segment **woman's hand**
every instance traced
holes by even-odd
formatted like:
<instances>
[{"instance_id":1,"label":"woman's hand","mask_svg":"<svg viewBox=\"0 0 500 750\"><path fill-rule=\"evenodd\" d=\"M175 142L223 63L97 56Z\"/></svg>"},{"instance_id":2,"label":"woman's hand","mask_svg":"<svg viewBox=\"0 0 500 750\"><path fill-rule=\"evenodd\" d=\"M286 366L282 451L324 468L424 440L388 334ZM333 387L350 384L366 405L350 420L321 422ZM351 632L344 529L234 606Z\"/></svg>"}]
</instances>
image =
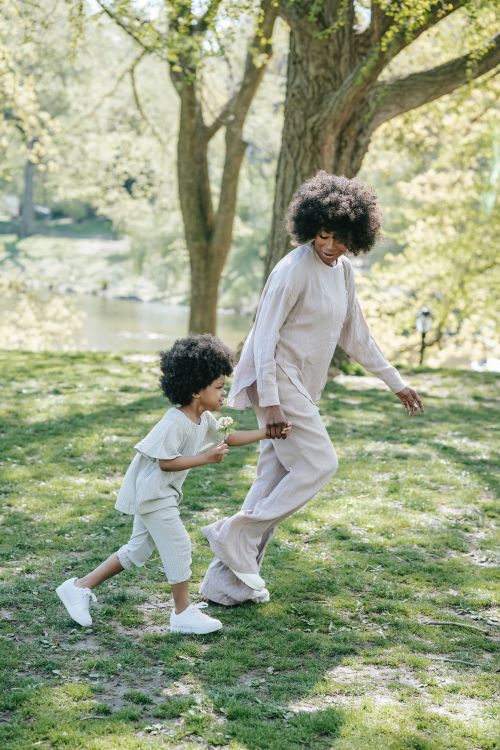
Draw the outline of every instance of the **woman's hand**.
<instances>
[{"instance_id":1,"label":"woman's hand","mask_svg":"<svg viewBox=\"0 0 500 750\"><path fill-rule=\"evenodd\" d=\"M281 405L275 405L266 407L266 437L272 439L285 439L290 430L288 429L289 423L286 419L281 409Z\"/></svg>"},{"instance_id":2,"label":"woman's hand","mask_svg":"<svg viewBox=\"0 0 500 750\"><path fill-rule=\"evenodd\" d=\"M424 406L419 396L415 390L409 387L406 387L395 394L402 402L409 416L413 416L415 413L424 412Z\"/></svg>"},{"instance_id":3,"label":"woman's hand","mask_svg":"<svg viewBox=\"0 0 500 750\"><path fill-rule=\"evenodd\" d=\"M225 442L221 442L221 443L214 447L204 452L206 459L206 463L219 463L223 461L227 454L229 449L227 444Z\"/></svg>"}]
</instances>

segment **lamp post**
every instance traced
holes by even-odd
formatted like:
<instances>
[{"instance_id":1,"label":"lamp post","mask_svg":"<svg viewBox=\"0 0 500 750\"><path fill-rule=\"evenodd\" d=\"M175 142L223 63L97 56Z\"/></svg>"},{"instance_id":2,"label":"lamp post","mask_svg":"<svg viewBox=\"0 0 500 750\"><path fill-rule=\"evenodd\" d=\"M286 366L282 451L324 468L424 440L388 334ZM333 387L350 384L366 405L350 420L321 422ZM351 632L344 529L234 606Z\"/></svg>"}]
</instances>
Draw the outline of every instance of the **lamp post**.
<instances>
[{"instance_id":1,"label":"lamp post","mask_svg":"<svg viewBox=\"0 0 500 750\"><path fill-rule=\"evenodd\" d=\"M432 315L427 307L422 307L416 317L416 329L421 335L419 364L423 365L424 353L426 344L425 343L426 334L430 331L433 321Z\"/></svg>"}]
</instances>

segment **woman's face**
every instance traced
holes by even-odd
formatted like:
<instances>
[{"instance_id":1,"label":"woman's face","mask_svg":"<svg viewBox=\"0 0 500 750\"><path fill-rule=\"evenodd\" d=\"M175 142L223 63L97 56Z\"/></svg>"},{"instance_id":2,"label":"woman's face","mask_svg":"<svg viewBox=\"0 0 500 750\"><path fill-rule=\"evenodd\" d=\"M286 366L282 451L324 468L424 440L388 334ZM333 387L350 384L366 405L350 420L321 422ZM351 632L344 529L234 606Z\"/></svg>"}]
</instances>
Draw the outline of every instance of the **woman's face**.
<instances>
[{"instance_id":1,"label":"woman's face","mask_svg":"<svg viewBox=\"0 0 500 750\"><path fill-rule=\"evenodd\" d=\"M313 242L313 246L317 254L324 263L330 266L335 265L338 259L348 251L348 247L335 239L334 233L321 230L316 235Z\"/></svg>"}]
</instances>

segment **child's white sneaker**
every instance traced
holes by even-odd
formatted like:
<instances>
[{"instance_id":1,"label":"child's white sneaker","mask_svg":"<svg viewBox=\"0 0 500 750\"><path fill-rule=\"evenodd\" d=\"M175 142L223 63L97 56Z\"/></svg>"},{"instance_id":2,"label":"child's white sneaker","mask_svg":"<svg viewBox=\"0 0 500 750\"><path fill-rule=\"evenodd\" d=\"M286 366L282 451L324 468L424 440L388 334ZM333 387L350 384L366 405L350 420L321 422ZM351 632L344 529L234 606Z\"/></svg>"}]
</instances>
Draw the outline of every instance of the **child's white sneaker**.
<instances>
[{"instance_id":1,"label":"child's white sneaker","mask_svg":"<svg viewBox=\"0 0 500 750\"><path fill-rule=\"evenodd\" d=\"M56 593L68 612L72 619L82 626L88 626L92 625L92 619L89 612L90 599L96 602L96 597L90 589L79 587L75 585L76 577L66 580L66 581L56 588Z\"/></svg>"},{"instance_id":2,"label":"child's white sneaker","mask_svg":"<svg viewBox=\"0 0 500 750\"><path fill-rule=\"evenodd\" d=\"M192 604L178 614L173 610L170 617L170 632L177 633L185 633L204 634L216 631L222 628L222 623L217 619L209 617L200 611L200 609L209 606L204 602L197 604Z\"/></svg>"}]
</instances>

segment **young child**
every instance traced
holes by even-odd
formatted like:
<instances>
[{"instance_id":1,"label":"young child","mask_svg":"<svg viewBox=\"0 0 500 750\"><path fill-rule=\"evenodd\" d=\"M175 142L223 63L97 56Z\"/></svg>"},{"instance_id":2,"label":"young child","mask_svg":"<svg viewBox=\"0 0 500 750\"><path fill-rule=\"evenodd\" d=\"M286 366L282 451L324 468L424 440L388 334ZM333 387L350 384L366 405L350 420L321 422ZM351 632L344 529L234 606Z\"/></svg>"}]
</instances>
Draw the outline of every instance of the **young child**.
<instances>
[{"instance_id":1,"label":"young child","mask_svg":"<svg viewBox=\"0 0 500 750\"><path fill-rule=\"evenodd\" d=\"M228 452L228 447L248 444L267 438L265 429L234 432L222 440L218 423L211 413L221 408L224 401L225 376L232 374L233 356L221 341L211 335L198 335L177 340L170 350L161 353L161 387L164 394L175 406L167 411L144 439L135 445L136 454L125 475L114 507L123 513L135 516L130 540L94 570L81 578L69 578L57 588L56 592L71 617L81 625L92 625L89 609L90 600L97 601L92 589L123 570L143 566L156 547L159 552L166 576L171 586L175 607L170 616L170 632L205 634L222 628L221 622L202 613L199 605L190 604L188 582L191 576L191 547L190 540L179 514L183 483L190 469L223 461ZM259 592L263 601L267 592Z\"/></svg>"}]
</instances>

